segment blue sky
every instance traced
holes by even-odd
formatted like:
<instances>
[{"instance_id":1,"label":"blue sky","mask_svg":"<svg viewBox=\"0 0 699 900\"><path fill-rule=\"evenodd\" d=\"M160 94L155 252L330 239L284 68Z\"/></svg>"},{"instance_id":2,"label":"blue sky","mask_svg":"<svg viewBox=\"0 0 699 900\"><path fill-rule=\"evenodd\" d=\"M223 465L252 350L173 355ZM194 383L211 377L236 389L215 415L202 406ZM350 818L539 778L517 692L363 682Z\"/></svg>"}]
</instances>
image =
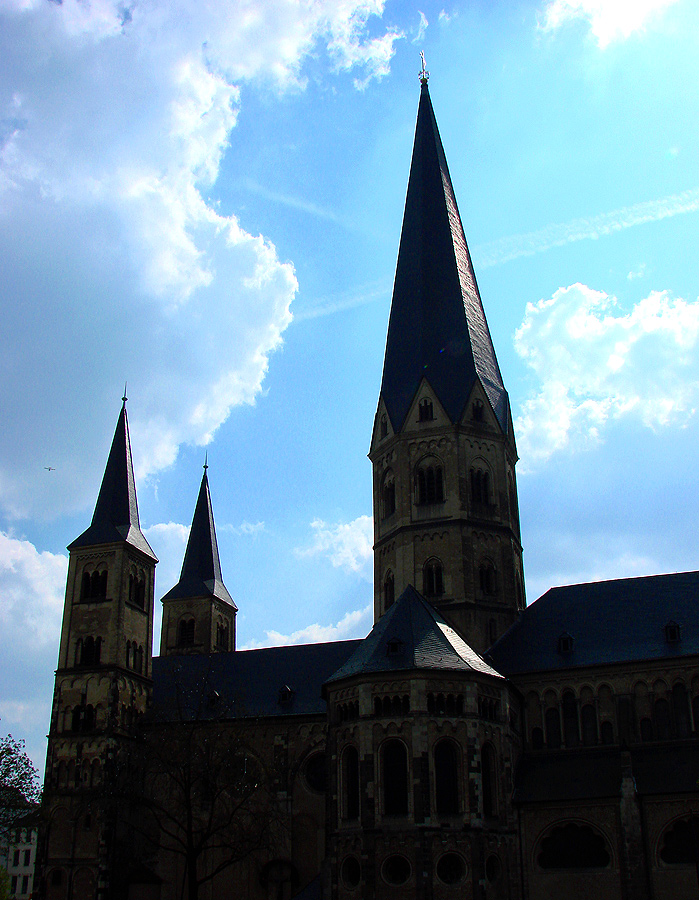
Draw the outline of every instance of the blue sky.
<instances>
[{"instance_id":1,"label":"blue sky","mask_svg":"<svg viewBox=\"0 0 699 900\"><path fill-rule=\"evenodd\" d=\"M0 379L0 620L2 624L0 728L26 739L33 758L43 766L67 564L65 546L89 524L126 380L142 527L160 559L155 605L178 577L206 451L224 578L238 605L239 647L363 636L371 626L371 473L366 455L378 391L418 98L421 49L431 73L430 90L493 338L516 418L524 558L529 602L555 584L696 568L699 294L699 60L699 8L690 0L540 0L536 2L250 2L0 0Z\"/></svg>"}]
</instances>

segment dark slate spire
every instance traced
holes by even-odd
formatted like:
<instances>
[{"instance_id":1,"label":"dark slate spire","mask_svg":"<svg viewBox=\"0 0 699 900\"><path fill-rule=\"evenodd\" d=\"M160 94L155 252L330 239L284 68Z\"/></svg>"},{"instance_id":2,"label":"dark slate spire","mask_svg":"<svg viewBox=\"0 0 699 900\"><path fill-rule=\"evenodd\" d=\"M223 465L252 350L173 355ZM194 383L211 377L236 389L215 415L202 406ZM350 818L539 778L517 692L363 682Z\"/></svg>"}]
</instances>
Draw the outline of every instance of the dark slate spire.
<instances>
[{"instance_id":1,"label":"dark slate spire","mask_svg":"<svg viewBox=\"0 0 699 900\"><path fill-rule=\"evenodd\" d=\"M216 536L207 472L208 467L205 463L204 471L193 519L179 582L162 598L163 601L183 598L206 597L215 597L237 609L223 582Z\"/></svg>"},{"instance_id":2,"label":"dark slate spire","mask_svg":"<svg viewBox=\"0 0 699 900\"><path fill-rule=\"evenodd\" d=\"M333 682L356 675L378 672L417 669L457 671L472 671L500 678L500 674L488 665L446 622L443 618L410 584L396 602L377 622L372 630L346 662L328 681Z\"/></svg>"},{"instance_id":3,"label":"dark slate spire","mask_svg":"<svg viewBox=\"0 0 699 900\"><path fill-rule=\"evenodd\" d=\"M421 93L390 316L381 391L394 431L401 429L422 377L426 377L452 421L459 421L476 379L480 379L503 429L508 427L507 397L484 313L429 94L426 77L421 77Z\"/></svg>"},{"instance_id":4,"label":"dark slate spire","mask_svg":"<svg viewBox=\"0 0 699 900\"><path fill-rule=\"evenodd\" d=\"M124 541L156 561L157 559L140 528L126 408L126 397L124 397L92 521L88 529L69 545L68 550L95 545Z\"/></svg>"}]
</instances>

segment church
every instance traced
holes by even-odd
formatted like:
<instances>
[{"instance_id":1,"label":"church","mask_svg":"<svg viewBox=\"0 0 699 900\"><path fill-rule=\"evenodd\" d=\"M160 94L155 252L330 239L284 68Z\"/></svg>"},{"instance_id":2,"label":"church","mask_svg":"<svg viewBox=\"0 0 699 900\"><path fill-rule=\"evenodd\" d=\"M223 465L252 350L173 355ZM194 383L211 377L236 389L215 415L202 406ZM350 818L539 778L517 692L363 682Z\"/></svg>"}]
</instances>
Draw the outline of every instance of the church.
<instances>
[{"instance_id":1,"label":"church","mask_svg":"<svg viewBox=\"0 0 699 900\"><path fill-rule=\"evenodd\" d=\"M525 600L512 413L480 296L423 70L416 128L376 417L370 437L374 525L374 626L365 639L236 651L236 606L223 582L207 471L205 467L179 582L164 594L159 656L152 657L155 556L140 528L124 398L91 525L72 542L49 737L40 847L40 895L48 900L293 900L683 900L699 892L699 573L669 574L553 588L528 606Z\"/></svg>"}]
</instances>

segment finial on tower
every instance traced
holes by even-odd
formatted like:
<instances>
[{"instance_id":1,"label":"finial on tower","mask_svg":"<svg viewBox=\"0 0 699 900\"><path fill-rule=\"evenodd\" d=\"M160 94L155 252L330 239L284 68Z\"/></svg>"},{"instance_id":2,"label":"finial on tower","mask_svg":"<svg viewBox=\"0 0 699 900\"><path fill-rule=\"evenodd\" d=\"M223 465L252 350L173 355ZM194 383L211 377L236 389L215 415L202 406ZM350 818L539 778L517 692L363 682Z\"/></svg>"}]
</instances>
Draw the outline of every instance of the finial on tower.
<instances>
[{"instance_id":1,"label":"finial on tower","mask_svg":"<svg viewBox=\"0 0 699 900\"><path fill-rule=\"evenodd\" d=\"M123 394L122 401L124 405L127 401L127 383L125 380L124 396Z\"/></svg>"},{"instance_id":2,"label":"finial on tower","mask_svg":"<svg viewBox=\"0 0 699 900\"><path fill-rule=\"evenodd\" d=\"M208 451L206 451L205 456L205 462L203 468L206 471L208 468Z\"/></svg>"},{"instance_id":3,"label":"finial on tower","mask_svg":"<svg viewBox=\"0 0 699 900\"><path fill-rule=\"evenodd\" d=\"M429 79L429 72L426 68L425 58L424 51L421 51L420 54L422 64L422 68L419 74L420 81L422 85L426 85Z\"/></svg>"}]
</instances>

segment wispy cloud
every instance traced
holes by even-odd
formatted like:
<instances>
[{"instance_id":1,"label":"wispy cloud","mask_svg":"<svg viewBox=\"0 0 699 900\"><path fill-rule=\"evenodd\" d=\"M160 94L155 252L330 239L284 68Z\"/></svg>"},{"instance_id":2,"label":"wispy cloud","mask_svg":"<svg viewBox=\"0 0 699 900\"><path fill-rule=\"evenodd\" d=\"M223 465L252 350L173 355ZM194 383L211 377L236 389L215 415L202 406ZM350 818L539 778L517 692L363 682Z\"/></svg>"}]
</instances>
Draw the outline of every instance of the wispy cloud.
<instances>
[{"instance_id":1,"label":"wispy cloud","mask_svg":"<svg viewBox=\"0 0 699 900\"><path fill-rule=\"evenodd\" d=\"M321 299L314 304L304 309L294 311L294 324L307 320L327 316L363 305L388 299L391 291L391 283L384 281L379 281L356 288L352 291L338 294Z\"/></svg>"},{"instance_id":2,"label":"wispy cloud","mask_svg":"<svg viewBox=\"0 0 699 900\"><path fill-rule=\"evenodd\" d=\"M520 257L533 255L582 240L597 239L632 227L699 210L699 189L693 189L664 198L643 202L592 217L575 219L568 223L552 224L540 230L499 239L473 248L473 256L478 268L486 268L499 265Z\"/></svg>"},{"instance_id":3,"label":"wispy cloud","mask_svg":"<svg viewBox=\"0 0 699 900\"><path fill-rule=\"evenodd\" d=\"M322 207L310 201L272 191L250 179L246 179L243 183L244 187L252 193L256 194L271 202L286 206L293 209L301 211L318 218L329 220L337 223L342 224L337 215L331 210Z\"/></svg>"},{"instance_id":4,"label":"wispy cloud","mask_svg":"<svg viewBox=\"0 0 699 900\"><path fill-rule=\"evenodd\" d=\"M427 29L429 24L427 19L425 15L422 11L418 10L419 15L420 19L418 28L417 32L415 36L412 40L412 43L418 43L422 40Z\"/></svg>"}]
</instances>

